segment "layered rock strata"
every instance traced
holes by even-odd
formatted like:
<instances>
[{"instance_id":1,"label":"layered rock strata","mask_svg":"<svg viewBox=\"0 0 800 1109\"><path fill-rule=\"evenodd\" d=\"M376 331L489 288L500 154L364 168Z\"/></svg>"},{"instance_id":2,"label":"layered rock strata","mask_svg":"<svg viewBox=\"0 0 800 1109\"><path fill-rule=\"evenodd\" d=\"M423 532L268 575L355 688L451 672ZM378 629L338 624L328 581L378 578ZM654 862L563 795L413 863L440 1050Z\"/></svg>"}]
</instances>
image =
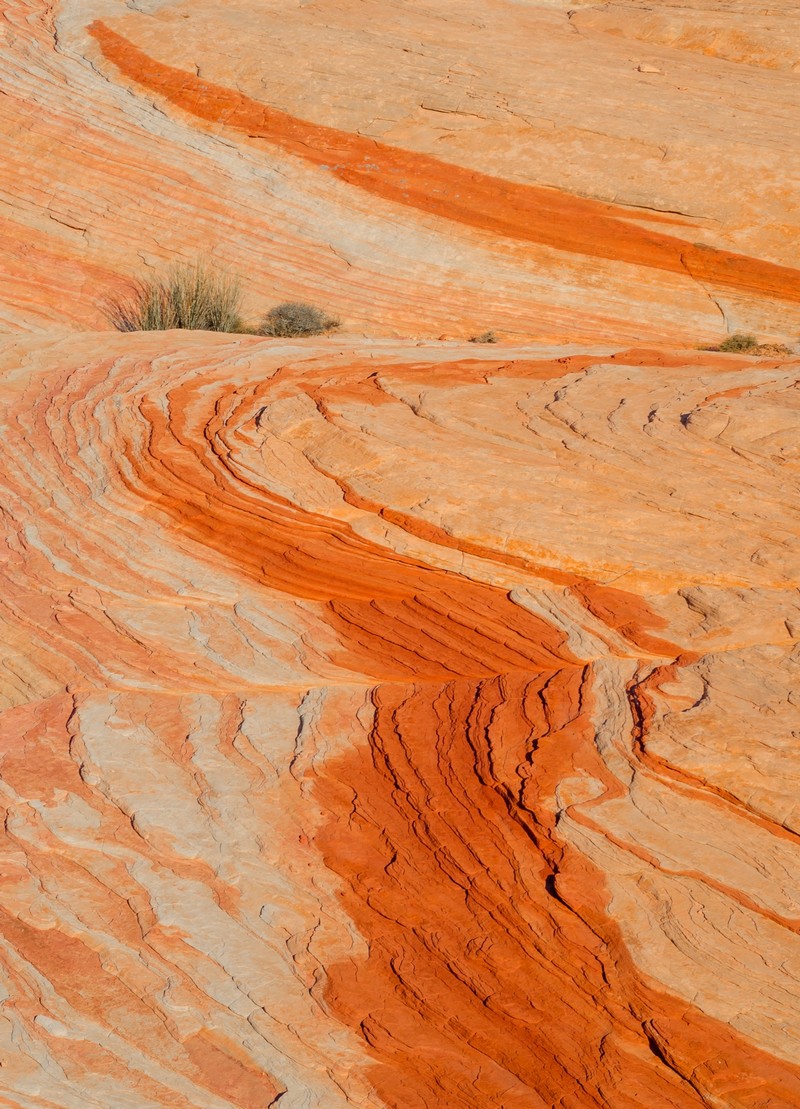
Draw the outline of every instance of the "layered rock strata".
<instances>
[{"instance_id":1,"label":"layered rock strata","mask_svg":"<svg viewBox=\"0 0 800 1109\"><path fill-rule=\"evenodd\" d=\"M792 512L797 466L797 363L641 349L520 349L504 358L489 349L327 341L315 345L174 333L162 335L6 339L2 347L5 551L3 708L2 1092L13 1106L226 1106L790 1106L800 1102L795 780L798 602Z\"/></svg>"},{"instance_id":2,"label":"layered rock strata","mask_svg":"<svg viewBox=\"0 0 800 1109\"><path fill-rule=\"evenodd\" d=\"M0 126L6 152L0 176L3 300L0 323L13 330L104 327L104 304L132 275L203 253L245 278L253 321L271 301L300 297L324 302L354 329L382 335L465 338L491 327L508 339L706 343L741 328L794 344L800 329L800 288L797 267L798 85L775 45L776 68L692 44L690 30L723 21L747 42L767 19L766 44L792 42L787 26L725 4L696 11L665 5L520 4L495 0L475 12L414 4L256 3L201 4L15 0L2 17Z\"/></svg>"},{"instance_id":3,"label":"layered rock strata","mask_svg":"<svg viewBox=\"0 0 800 1109\"><path fill-rule=\"evenodd\" d=\"M701 353L697 348L741 327L795 347L800 326L796 15L732 0L430 4L423 2L13 0L0 15L0 426L0 642L0 1102L25 1109L381 1109L582 1109L586 1107L793 1109L800 1104L800 903L797 896L798 360ZM200 256L244 279L248 322L281 298L312 300L344 317L343 337L297 342L192 333L113 335L106 309L131 276ZM506 342L495 348L463 342L490 327Z\"/></svg>"}]
</instances>

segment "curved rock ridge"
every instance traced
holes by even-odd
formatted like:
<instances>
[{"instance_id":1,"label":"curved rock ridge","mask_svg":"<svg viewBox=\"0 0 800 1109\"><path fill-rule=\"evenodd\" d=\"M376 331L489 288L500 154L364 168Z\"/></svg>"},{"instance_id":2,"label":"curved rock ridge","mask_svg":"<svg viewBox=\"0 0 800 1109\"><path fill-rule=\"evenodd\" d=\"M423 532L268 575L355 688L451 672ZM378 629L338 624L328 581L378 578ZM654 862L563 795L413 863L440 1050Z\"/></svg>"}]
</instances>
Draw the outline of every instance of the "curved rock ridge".
<instances>
[{"instance_id":1,"label":"curved rock ridge","mask_svg":"<svg viewBox=\"0 0 800 1109\"><path fill-rule=\"evenodd\" d=\"M780 1109L800 1104L800 979L796 717L799 618L796 531L798 362L639 348L478 347L334 339L298 342L175 332L124 336L8 337L0 345L4 560L1 777L4 820L0 906L0 1093L10 1106L348 1107L715 1106Z\"/></svg>"},{"instance_id":2,"label":"curved rock ridge","mask_svg":"<svg viewBox=\"0 0 800 1109\"><path fill-rule=\"evenodd\" d=\"M106 303L132 275L203 254L244 277L252 323L269 304L287 298L319 301L344 318L347 328L379 335L465 338L492 327L505 339L700 344L741 328L794 344L800 331L800 290L796 256L798 155L796 147L797 87L788 74L683 49L681 43L636 43L615 33L619 7L492 1L478 12L403 2L225 3L13 0L2 19L0 130L7 150L0 176L3 295L0 323L6 330L104 327ZM724 17L746 35L752 21L741 4Z\"/></svg>"}]
</instances>

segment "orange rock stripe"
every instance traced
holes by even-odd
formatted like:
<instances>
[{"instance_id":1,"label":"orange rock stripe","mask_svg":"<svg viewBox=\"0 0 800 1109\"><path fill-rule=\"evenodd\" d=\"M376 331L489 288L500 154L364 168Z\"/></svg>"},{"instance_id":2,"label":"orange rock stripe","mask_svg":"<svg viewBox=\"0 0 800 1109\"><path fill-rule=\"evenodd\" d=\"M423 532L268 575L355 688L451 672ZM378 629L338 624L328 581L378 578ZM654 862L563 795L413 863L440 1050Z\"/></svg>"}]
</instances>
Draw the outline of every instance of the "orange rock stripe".
<instances>
[{"instance_id":1,"label":"orange rock stripe","mask_svg":"<svg viewBox=\"0 0 800 1109\"><path fill-rule=\"evenodd\" d=\"M457 680L435 689L384 685L373 693L376 714L368 748L354 750L329 763L317 793L331 816L317 838L326 862L344 881L344 904L368 942L367 957L330 966L326 998L333 1011L364 1036L380 1064L369 1076L387 1106L397 1109L438 1104L453 1109L549 1109L553 1106L678 1109L721 1103L747 1107L800 1104L800 1072L759 1050L725 1025L652 987L633 964L616 925L606 914L602 875L590 862L559 842L555 817L546 804L556 782L575 772L606 778L586 710L591 700L590 673L571 669L552 675L516 675L479 682Z\"/></svg>"},{"instance_id":2,"label":"orange rock stripe","mask_svg":"<svg viewBox=\"0 0 800 1109\"><path fill-rule=\"evenodd\" d=\"M253 469L236 469L236 442L253 434L256 407L289 382L292 392L308 389L315 370L236 382L226 397L215 361L211 374L185 362L174 385L136 405L125 392L127 421L115 446L115 478L174 522L177 533L213 549L215 558L265 587L304 599L336 629L345 665L373 681L374 718L367 742L316 765L323 780L307 781L325 821L315 840L329 868L340 876L342 902L367 943L350 958L328 968L328 1010L363 1038L377 1064L368 1072L385 1105L399 1109L550 1109L554 1106L671 1109L718 1104L748 1109L800 1105L800 1073L698 1010L658 989L637 969L608 910L601 870L564 841L554 794L571 777L596 779L608 790L624 788L600 757L595 738L594 671L570 656L560 632L512 604L504 591L426 566L362 538L344 523L267 493ZM58 939L7 906L0 927L19 954L42 971L65 1000L93 1019L113 1019L131 1040L144 1027L146 1054L246 1109L268 1104L278 1081L259 1073L215 1032L176 1040L134 980L99 964L99 951L65 931ZM14 710L17 741L5 754L3 779L23 796L32 795L42 774L50 789L89 795L58 725L72 703L65 694L45 733L42 707ZM646 649L675 652L674 646L647 638L665 626L633 595L578 580L573 584L589 610ZM157 713L174 763L189 766L185 720L179 708L157 706L143 696L141 712ZM63 419L61 388L39 418L65 431L55 444L61 456L81 442L77 409ZM641 682L641 736L634 729L634 756L648 766L645 739L653 690L671 674L665 668ZM44 838L38 855L26 851L26 864L47 882L51 867L67 867ZM95 1073L110 1069L97 1048L68 1045L63 1056ZM137 904L114 906L115 935L135 938ZM240 706L232 696L218 739L233 745ZM362 367L337 374L347 389L371 371ZM79 378L71 387L89 412L96 404ZM109 822L101 840L117 839Z\"/></svg>"},{"instance_id":3,"label":"orange rock stripe","mask_svg":"<svg viewBox=\"0 0 800 1109\"><path fill-rule=\"evenodd\" d=\"M129 455L130 468L142 479L136 494L150 497L177 522L182 532L217 551L251 578L294 596L324 601L326 618L346 646L346 656L337 661L378 680L444 680L455 675L476 677L530 669L551 669L576 663L560 632L510 600L505 590L422 565L357 536L347 525L302 510L259 488L256 498L220 485L204 454L214 440L197 443L190 429L182 427L180 412L192 410L193 383L174 390L175 407L170 422L154 403L143 402L141 410L151 427L150 456L144 464L136 451ZM584 577L523 563L528 569L570 586L583 603L643 651L675 658L677 646L651 633L664 625L640 597L588 581ZM498 560L498 554L458 540L461 550ZM438 529L412 530L433 542L443 541ZM362 506L378 512L380 507L361 500Z\"/></svg>"},{"instance_id":4,"label":"orange rock stripe","mask_svg":"<svg viewBox=\"0 0 800 1109\"><path fill-rule=\"evenodd\" d=\"M451 1109L547 1109L554 1105L698 1109L712 1099L745 1107L800 1104L800 1074L723 1025L651 986L634 965L616 925L608 916L601 872L560 838L551 799L559 782L577 773L619 790L596 749L591 714L593 673L569 656L559 632L512 604L504 591L416 563L357 536L346 525L226 479L225 443L216 444L214 420L199 420L207 435L200 439L190 420L200 383L190 379L171 391L169 416L156 404L140 405L148 426L146 456L128 455L137 493L173 517L182 533L215 550L251 579L292 595L317 600L343 646L339 661L379 683L371 693L376 715L368 743L328 762L314 791L328 817L315 839L328 867L342 878L343 904L368 943L368 955L328 967L329 1010L363 1037L377 1063L368 1075L387 1107L421 1109L436 1103ZM587 607L646 649L670 651L673 646L649 636L660 624L637 597L581 581L575 584Z\"/></svg>"},{"instance_id":5,"label":"orange rock stripe","mask_svg":"<svg viewBox=\"0 0 800 1109\"><path fill-rule=\"evenodd\" d=\"M150 425L149 457L144 461L132 450L127 460L140 481L135 491L170 515L184 534L217 551L251 579L291 595L323 602L325 616L344 645L344 654L337 661L379 681L423 679L445 680L455 675L483 676L512 670L553 669L575 662L562 633L511 601L504 589L467 580L456 574L419 565L356 535L348 526L299 509L259 489L257 500L230 486L221 488L206 459L207 441L195 442L190 429L181 427L182 393L192 394L194 383L173 391L174 408L171 422L157 405L143 402L140 409Z\"/></svg>"},{"instance_id":6,"label":"orange rock stripe","mask_svg":"<svg viewBox=\"0 0 800 1109\"><path fill-rule=\"evenodd\" d=\"M700 246L630 222L639 217L624 208L542 187L511 182L326 126L304 121L236 92L152 59L139 48L98 20L88 27L104 54L125 76L201 120L233 128L252 138L265 140L381 198L501 236L548 246L563 251L687 275L711 285L790 302L800 302L800 271L732 252ZM647 213L648 222L660 222L656 213Z\"/></svg>"}]
</instances>

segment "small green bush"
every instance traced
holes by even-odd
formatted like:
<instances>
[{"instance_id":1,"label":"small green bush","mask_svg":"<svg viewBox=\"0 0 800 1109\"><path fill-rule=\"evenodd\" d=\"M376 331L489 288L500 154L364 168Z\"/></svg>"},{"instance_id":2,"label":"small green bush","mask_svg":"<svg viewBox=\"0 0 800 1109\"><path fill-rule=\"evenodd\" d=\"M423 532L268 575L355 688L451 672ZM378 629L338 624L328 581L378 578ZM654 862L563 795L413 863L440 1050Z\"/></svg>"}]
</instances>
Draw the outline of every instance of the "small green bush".
<instances>
[{"instance_id":1,"label":"small green bush","mask_svg":"<svg viewBox=\"0 0 800 1109\"><path fill-rule=\"evenodd\" d=\"M303 302L284 302L270 309L257 332L262 335L273 337L299 337L323 334L340 326L340 321L314 306Z\"/></svg>"},{"instance_id":2,"label":"small green bush","mask_svg":"<svg viewBox=\"0 0 800 1109\"><path fill-rule=\"evenodd\" d=\"M753 335L738 332L729 336L715 348L719 351L729 353L753 353L759 350L759 344L757 340Z\"/></svg>"},{"instance_id":3,"label":"small green bush","mask_svg":"<svg viewBox=\"0 0 800 1109\"><path fill-rule=\"evenodd\" d=\"M469 342L480 344L493 344L499 342L494 331L490 329L478 335L474 336L469 339Z\"/></svg>"},{"instance_id":4,"label":"small green bush","mask_svg":"<svg viewBox=\"0 0 800 1109\"><path fill-rule=\"evenodd\" d=\"M124 332L178 329L202 330L235 333L245 330L240 313L241 292L239 279L215 272L199 262L193 265L175 265L164 276L144 277L133 281L128 293L108 303L106 310L108 318L117 329Z\"/></svg>"}]
</instances>

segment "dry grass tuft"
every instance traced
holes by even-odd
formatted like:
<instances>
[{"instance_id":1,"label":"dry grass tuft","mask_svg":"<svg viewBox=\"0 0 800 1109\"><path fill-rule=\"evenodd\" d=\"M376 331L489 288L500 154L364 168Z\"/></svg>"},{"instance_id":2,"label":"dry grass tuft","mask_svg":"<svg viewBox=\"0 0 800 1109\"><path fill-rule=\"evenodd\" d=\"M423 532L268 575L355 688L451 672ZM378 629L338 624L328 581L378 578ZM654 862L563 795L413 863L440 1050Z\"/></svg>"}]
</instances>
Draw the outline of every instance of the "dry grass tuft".
<instances>
[{"instance_id":1,"label":"dry grass tuft","mask_svg":"<svg viewBox=\"0 0 800 1109\"><path fill-rule=\"evenodd\" d=\"M241 290L238 278L222 274L199 262L193 265L175 265L164 276L144 277L133 281L127 294L110 301L106 307L106 315L117 330L125 332L182 329L237 333L245 330L240 313Z\"/></svg>"}]
</instances>

